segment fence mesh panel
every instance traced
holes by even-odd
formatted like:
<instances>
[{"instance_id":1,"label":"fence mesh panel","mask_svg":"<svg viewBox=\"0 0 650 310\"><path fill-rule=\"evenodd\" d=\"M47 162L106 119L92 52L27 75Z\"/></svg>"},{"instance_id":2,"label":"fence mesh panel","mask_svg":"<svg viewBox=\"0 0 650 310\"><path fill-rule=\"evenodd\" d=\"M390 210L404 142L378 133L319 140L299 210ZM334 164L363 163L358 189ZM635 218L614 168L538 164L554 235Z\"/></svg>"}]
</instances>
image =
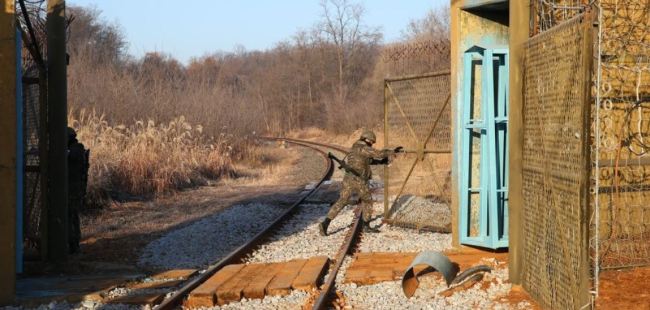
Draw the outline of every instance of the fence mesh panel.
<instances>
[{"instance_id":1,"label":"fence mesh panel","mask_svg":"<svg viewBox=\"0 0 650 310\"><path fill-rule=\"evenodd\" d=\"M601 7L600 76L597 91L599 104L594 106L595 120L594 124L595 136L594 148L598 156L594 156L595 171L592 177L595 209L599 217L592 218L592 252L600 263L600 268L614 268L650 265L650 153L650 69L650 0L630 0L624 1L604 0L599 2Z\"/></svg>"},{"instance_id":2,"label":"fence mesh panel","mask_svg":"<svg viewBox=\"0 0 650 310\"><path fill-rule=\"evenodd\" d=\"M592 56L586 48L589 43L590 20L580 15L530 39L525 47L525 60L523 180L524 203L522 216L524 252L523 282L528 292L545 307L556 309L574 309L582 307L588 299L588 284L587 231L584 220L588 214L587 209L588 159L587 88L592 84L589 75Z\"/></svg>"},{"instance_id":3,"label":"fence mesh panel","mask_svg":"<svg viewBox=\"0 0 650 310\"><path fill-rule=\"evenodd\" d=\"M24 241L23 245L25 256L30 258L38 255L41 250L41 227L43 211L43 199L42 186L44 182L41 173L41 139L44 135L45 126L41 123L43 119L41 107L46 106L44 95L47 83L44 65L45 59L36 59L47 55L46 41L44 27L45 1L39 0L25 1L25 13L18 4L17 18L22 31L22 39L23 47L22 51L23 117L24 174L24 212L23 217ZM28 30L26 17L31 23L33 32Z\"/></svg>"},{"instance_id":4,"label":"fence mesh panel","mask_svg":"<svg viewBox=\"0 0 650 310\"><path fill-rule=\"evenodd\" d=\"M385 171L384 181L385 195L386 219L394 224L422 229L430 229L447 232L450 228L440 223L450 222L450 213L451 149L450 145L451 125L450 92L450 71L441 72L409 77L385 80L385 143L388 148L403 146L406 150L406 154L398 155Z\"/></svg>"}]
</instances>

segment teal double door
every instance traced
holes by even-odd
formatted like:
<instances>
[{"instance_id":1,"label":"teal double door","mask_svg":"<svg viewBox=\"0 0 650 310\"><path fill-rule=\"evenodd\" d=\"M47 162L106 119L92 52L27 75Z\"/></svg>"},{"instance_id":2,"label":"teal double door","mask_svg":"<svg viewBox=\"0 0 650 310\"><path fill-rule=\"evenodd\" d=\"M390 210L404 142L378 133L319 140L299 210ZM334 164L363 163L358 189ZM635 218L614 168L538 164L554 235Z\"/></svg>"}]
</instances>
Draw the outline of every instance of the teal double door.
<instances>
[{"instance_id":1,"label":"teal double door","mask_svg":"<svg viewBox=\"0 0 650 310\"><path fill-rule=\"evenodd\" d=\"M494 249L508 247L508 138L508 51L503 49L483 49L475 46L464 54L464 67L461 118L459 124L461 142L460 157L460 195L459 230L460 242L464 244Z\"/></svg>"}]
</instances>

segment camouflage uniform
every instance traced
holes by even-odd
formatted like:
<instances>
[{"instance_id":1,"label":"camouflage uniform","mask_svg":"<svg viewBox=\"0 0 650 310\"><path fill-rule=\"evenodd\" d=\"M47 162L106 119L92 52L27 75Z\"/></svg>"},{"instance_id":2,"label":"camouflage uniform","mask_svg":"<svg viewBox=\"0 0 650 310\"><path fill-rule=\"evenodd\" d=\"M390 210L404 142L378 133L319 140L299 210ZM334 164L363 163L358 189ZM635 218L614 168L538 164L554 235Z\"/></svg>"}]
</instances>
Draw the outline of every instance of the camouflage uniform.
<instances>
[{"instance_id":1,"label":"camouflage uniform","mask_svg":"<svg viewBox=\"0 0 650 310\"><path fill-rule=\"evenodd\" d=\"M70 127L68 130L68 181L69 185L68 204L69 223L68 236L69 247L70 253L74 253L79 250L79 246L81 234L80 227L79 211L82 210L86 191L88 164L88 154L83 144L79 143L76 137L76 133Z\"/></svg>"},{"instance_id":2,"label":"camouflage uniform","mask_svg":"<svg viewBox=\"0 0 650 310\"><path fill-rule=\"evenodd\" d=\"M388 156L393 152L388 150L376 150L363 141L359 140L354 143L346 161L349 167L355 171L357 175L350 172L346 172L343 181L342 187L339 198L332 206L327 215L328 219L333 220L345 205L347 205L353 193L358 194L360 207L362 211L362 217L365 222L369 222L372 215L372 199L369 187L369 181L372 176L370 165L375 164L387 164Z\"/></svg>"}]
</instances>

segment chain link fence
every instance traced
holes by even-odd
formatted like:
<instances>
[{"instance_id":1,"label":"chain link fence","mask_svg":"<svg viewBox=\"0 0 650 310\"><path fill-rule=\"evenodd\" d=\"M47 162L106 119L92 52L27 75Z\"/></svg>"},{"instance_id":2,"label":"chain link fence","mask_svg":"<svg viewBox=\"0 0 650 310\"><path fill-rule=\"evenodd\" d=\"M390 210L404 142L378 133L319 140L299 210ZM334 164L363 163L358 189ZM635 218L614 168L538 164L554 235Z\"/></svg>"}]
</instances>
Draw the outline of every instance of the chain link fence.
<instances>
[{"instance_id":1,"label":"chain link fence","mask_svg":"<svg viewBox=\"0 0 650 310\"><path fill-rule=\"evenodd\" d=\"M649 144L650 134L650 44L650 2L643 0L536 0L532 2L531 42L547 37L548 43L559 40L558 31L575 22L577 16L590 9L594 12L597 27L587 28L583 31L594 33L591 84L590 94L579 104L588 103L588 126L589 166L584 169L589 172L589 183L577 183L588 189L588 206L578 219L589 224L587 228L587 244L580 238L560 243L574 249L574 255L582 247L586 248L589 271L587 284L594 296L598 295L600 270L650 265L650 165ZM556 68L559 59L563 59L576 43L568 43L550 48L541 53L538 46L533 58L549 58L549 64ZM540 270L561 270L567 261L551 260L551 264L539 261L538 254L530 253L530 257L526 257L525 264L544 267ZM547 91L548 87L528 83L529 76L537 74L545 68L532 68L526 63L526 94ZM558 272L555 280L560 286L549 286L551 290L535 288L530 291L534 294L549 296L566 290L561 284L567 276ZM565 97L580 89L572 86L564 93L549 97L545 104L552 103L552 99ZM536 234L525 239L538 239L544 243L559 242L546 235ZM547 225L556 229L569 217L560 216ZM568 209L580 207L583 202L575 200L564 202ZM571 130L576 123L566 116L564 130ZM568 149L559 144L554 152L562 154ZM525 182L532 180L531 176L524 176ZM578 141L565 141L571 145L575 145ZM550 299L541 298L543 303L548 303ZM524 109L529 109L528 97ZM540 214L531 215L537 221ZM574 268L571 275L579 275ZM526 139L525 149L530 145ZM524 166L529 160L524 158Z\"/></svg>"},{"instance_id":2,"label":"chain link fence","mask_svg":"<svg viewBox=\"0 0 650 310\"><path fill-rule=\"evenodd\" d=\"M47 84L45 68L46 43L44 17L44 8L45 2L41 0L19 2L17 14L23 43L22 54L23 112L23 120L24 172L24 188L23 231L24 239L23 246L26 259L38 257L41 253L42 228L43 220L44 197L42 189L46 181L42 174L42 164L41 160L44 156L44 143L46 111L43 107L47 107L46 90Z\"/></svg>"},{"instance_id":3,"label":"chain link fence","mask_svg":"<svg viewBox=\"0 0 650 310\"><path fill-rule=\"evenodd\" d=\"M589 303L587 244L588 236L584 219L589 216L587 191L589 164L589 90L591 86L591 15L577 15L571 19L530 39L525 47L524 112L523 193L524 198L522 239L524 246L523 283L532 296L544 306L553 309L575 309Z\"/></svg>"},{"instance_id":4,"label":"chain link fence","mask_svg":"<svg viewBox=\"0 0 650 310\"><path fill-rule=\"evenodd\" d=\"M447 223L451 222L450 202L451 170L451 144L450 71L440 72L385 80L385 145L390 148L401 146L405 148L405 153L397 156L390 166L384 169L385 211L384 218L393 224L415 228L449 232L451 228Z\"/></svg>"},{"instance_id":5,"label":"chain link fence","mask_svg":"<svg viewBox=\"0 0 650 310\"><path fill-rule=\"evenodd\" d=\"M599 67L595 90L598 103L594 105L594 169L592 188L595 214L592 223L594 261L602 268L617 268L650 265L650 41L650 2L644 0L608 1L603 0L599 3L601 8L600 19Z\"/></svg>"}]
</instances>

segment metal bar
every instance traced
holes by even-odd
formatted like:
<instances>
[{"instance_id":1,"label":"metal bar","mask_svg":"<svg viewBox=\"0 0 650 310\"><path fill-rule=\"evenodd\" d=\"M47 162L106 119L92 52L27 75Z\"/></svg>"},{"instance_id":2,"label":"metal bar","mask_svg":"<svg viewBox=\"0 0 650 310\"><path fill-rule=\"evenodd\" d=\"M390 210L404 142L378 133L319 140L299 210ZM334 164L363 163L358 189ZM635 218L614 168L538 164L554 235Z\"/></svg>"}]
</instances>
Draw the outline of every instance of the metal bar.
<instances>
[{"instance_id":1,"label":"metal bar","mask_svg":"<svg viewBox=\"0 0 650 310\"><path fill-rule=\"evenodd\" d=\"M278 228L288 220L292 214L298 210L298 206L319 189L323 182L329 178L333 172L333 166L332 161L328 159L326 153L315 148L322 156L327 165L326 169L322 177L315 187L304 195L270 224L246 242L219 261L211 266L203 273L183 286L171 296L153 309L160 310L168 310L173 309L181 303L183 299L194 289L224 267L230 264L237 263L258 245L262 243L269 235L273 230ZM265 138L271 140L285 140L288 142L307 147L311 146L291 139L281 139Z\"/></svg>"},{"instance_id":2,"label":"metal bar","mask_svg":"<svg viewBox=\"0 0 650 310\"><path fill-rule=\"evenodd\" d=\"M44 70L46 66L43 58L41 53L41 49L36 38L35 33L32 26L30 18L25 5L24 0L19 0L19 4L25 20L25 26L27 27L30 37L29 44L27 45L31 47L27 49L32 53L32 55L35 61L39 67L39 69Z\"/></svg>"},{"instance_id":3,"label":"metal bar","mask_svg":"<svg viewBox=\"0 0 650 310\"><path fill-rule=\"evenodd\" d=\"M430 150L425 150L421 153L428 154L448 154L452 153L452 150L448 149L434 149ZM415 150L408 149L406 150L402 150L403 153L413 154L417 154L420 153L419 151Z\"/></svg>"},{"instance_id":4,"label":"metal bar","mask_svg":"<svg viewBox=\"0 0 650 310\"><path fill-rule=\"evenodd\" d=\"M460 198L458 223L459 231L459 242L464 243L469 237L469 221L470 217L469 202L471 196L468 190L469 186L469 179L471 172L471 168L469 162L471 140L470 142L471 132L462 127L458 129L461 136L461 145L460 152L461 156L460 163ZM463 81L462 103L460 107L462 117L459 125L466 122L470 119L471 99L472 62L473 56L466 52L463 56Z\"/></svg>"},{"instance_id":5,"label":"metal bar","mask_svg":"<svg viewBox=\"0 0 650 310\"><path fill-rule=\"evenodd\" d=\"M390 78L386 78L385 81L388 82L392 82L408 80L423 78L441 76L446 75L450 75L450 71L448 70L442 70L444 71L439 71L422 74L409 75L398 77Z\"/></svg>"},{"instance_id":6,"label":"metal bar","mask_svg":"<svg viewBox=\"0 0 650 310\"><path fill-rule=\"evenodd\" d=\"M614 159L601 159L597 160L598 167L603 168L611 167L612 168L618 166L618 167L641 166L646 166L650 165L650 156L642 156L644 157L639 157L635 159L626 159L625 161L621 161L617 164Z\"/></svg>"},{"instance_id":7,"label":"metal bar","mask_svg":"<svg viewBox=\"0 0 650 310\"><path fill-rule=\"evenodd\" d=\"M589 212L590 208L590 183L592 162L591 161L591 147L589 138L591 134L591 101L593 62L593 24L594 14L592 10L588 8L584 15L583 26L582 66L584 69L582 78L584 81L582 92L583 108L582 139L582 156L584 173L581 188L582 207L580 211L582 219L588 219L592 216ZM591 291L593 287L590 278L590 272L589 227L588 220L580 220L582 246L580 252L582 262L580 270L582 280L580 286L581 295L577 296L579 301L579 305L589 305L591 301ZM597 296L597 287L594 295Z\"/></svg>"},{"instance_id":8,"label":"metal bar","mask_svg":"<svg viewBox=\"0 0 650 310\"><path fill-rule=\"evenodd\" d=\"M393 201L393 203L391 206L391 210L395 204L396 203L403 192L404 189L411 175L414 170L415 166L416 166L419 159L417 158L416 158L411 166L409 171L397 195ZM389 199L386 197L384 197L384 199Z\"/></svg>"},{"instance_id":9,"label":"metal bar","mask_svg":"<svg viewBox=\"0 0 650 310\"><path fill-rule=\"evenodd\" d=\"M24 140L23 133L24 129L23 120L23 95L22 74L22 44L20 31L16 28L16 65L15 69L16 79L16 99L15 103L16 107L16 120L17 124L16 129L16 182L17 189L16 198L16 241L15 245L16 249L16 273L23 273L23 226L24 222L23 218L24 204L24 151Z\"/></svg>"},{"instance_id":10,"label":"metal bar","mask_svg":"<svg viewBox=\"0 0 650 310\"><path fill-rule=\"evenodd\" d=\"M49 243L48 254L48 260L56 263L60 263L66 260L68 253L68 174L67 151L67 85L66 42L66 5L65 0L48 0L46 25L47 29L48 77L47 81L48 89L48 130L49 134L48 155L50 162L48 180L48 207L48 239Z\"/></svg>"},{"instance_id":11,"label":"metal bar","mask_svg":"<svg viewBox=\"0 0 650 310\"><path fill-rule=\"evenodd\" d=\"M383 201L384 209L383 215L386 220L389 216L389 200L388 195L389 197L390 186L388 185L389 179L389 169L385 164L383 167L383 179L386 183L384 186L384 197ZM384 83L384 147L387 147L389 142L388 139L389 135L388 116L389 111L388 107L389 101L387 100L388 96L388 90L387 86L388 82L386 80Z\"/></svg>"},{"instance_id":12,"label":"metal bar","mask_svg":"<svg viewBox=\"0 0 650 310\"><path fill-rule=\"evenodd\" d=\"M486 129L482 131L481 136L480 171L481 187L486 188L480 198L480 205L478 214L479 218L479 237L483 240L489 240L489 231L488 220L490 212L487 210L490 206L491 192L491 185L493 181L491 173L493 163L491 160L491 148L494 144L491 133L494 133L489 129L492 121L490 112L493 105L494 94L493 79L493 51L489 49L484 51L482 63L481 92L482 90L481 101L481 112L483 123L486 123ZM492 244L481 244L491 248Z\"/></svg>"},{"instance_id":13,"label":"metal bar","mask_svg":"<svg viewBox=\"0 0 650 310\"><path fill-rule=\"evenodd\" d=\"M327 309L330 295L332 294L335 287L335 283L336 277L342 265L346 255L350 253L361 232L361 213L359 208L355 212L354 221L351 228L347 234L344 243L339 250L336 257L336 264L330 271L328 276L312 309L317 310Z\"/></svg>"},{"instance_id":14,"label":"metal bar","mask_svg":"<svg viewBox=\"0 0 650 310\"><path fill-rule=\"evenodd\" d=\"M385 83L390 93L395 102L396 106L397 106L400 113L404 118L408 128L413 138L416 143L418 142L417 135L414 130L408 118L402 108L398 99L391 88L389 83Z\"/></svg>"},{"instance_id":15,"label":"metal bar","mask_svg":"<svg viewBox=\"0 0 650 310\"><path fill-rule=\"evenodd\" d=\"M494 85L495 81L492 77L483 82L487 82L488 94L486 112L486 123L488 124L487 137L488 155L487 153L488 163L487 161L489 179L488 184L488 204L486 207L487 212L484 216L488 218L489 225L485 229L487 233L488 241L490 248L495 248L498 237L499 222L497 189L499 184L497 169L500 165L497 155L497 143L498 143L495 120L497 111L495 111L494 90ZM484 61L487 62L486 71L490 76L494 76L494 70L500 70L500 64L496 69L494 66L494 54L492 50L487 50ZM503 84L501 79L502 75L500 73L498 83ZM502 95L499 91L501 88L499 84L497 95ZM501 101L503 97L498 97L497 100Z\"/></svg>"},{"instance_id":16,"label":"metal bar","mask_svg":"<svg viewBox=\"0 0 650 310\"><path fill-rule=\"evenodd\" d=\"M424 141L423 140L422 147L424 149L426 149L426 145L432 137L433 133L437 127L438 124L440 119L445 111L446 108L450 102L451 97L451 93L450 93L444 103L435 120L429 133Z\"/></svg>"}]
</instances>

